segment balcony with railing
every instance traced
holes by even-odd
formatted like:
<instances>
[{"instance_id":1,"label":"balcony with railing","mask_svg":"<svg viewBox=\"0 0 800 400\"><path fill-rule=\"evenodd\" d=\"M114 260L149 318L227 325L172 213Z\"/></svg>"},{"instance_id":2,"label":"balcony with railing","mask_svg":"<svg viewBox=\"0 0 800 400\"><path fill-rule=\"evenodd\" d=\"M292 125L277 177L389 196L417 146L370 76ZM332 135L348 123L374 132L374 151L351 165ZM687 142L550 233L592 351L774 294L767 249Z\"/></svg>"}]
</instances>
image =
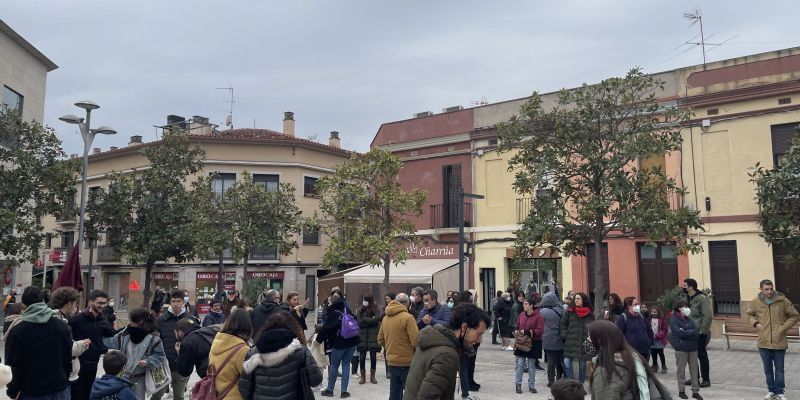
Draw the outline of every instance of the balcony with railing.
<instances>
[{"instance_id":1,"label":"balcony with railing","mask_svg":"<svg viewBox=\"0 0 800 400\"><path fill-rule=\"evenodd\" d=\"M66 207L56 214L56 223L61 224L76 224L78 221L78 213L71 207Z\"/></svg>"},{"instance_id":2,"label":"balcony with railing","mask_svg":"<svg viewBox=\"0 0 800 400\"><path fill-rule=\"evenodd\" d=\"M458 202L445 204L434 204L430 205L430 229L458 228L459 224L459 217ZM467 202L464 205L464 226L468 227L472 226L472 214L471 203Z\"/></svg>"},{"instance_id":3,"label":"balcony with railing","mask_svg":"<svg viewBox=\"0 0 800 400\"><path fill-rule=\"evenodd\" d=\"M516 198L516 209L517 223L520 224L526 220L532 209L533 203L531 197L525 197L521 198Z\"/></svg>"},{"instance_id":4,"label":"balcony with railing","mask_svg":"<svg viewBox=\"0 0 800 400\"><path fill-rule=\"evenodd\" d=\"M269 248L256 248L251 250L249 259L253 260L274 260L278 259L278 253L276 247L271 247Z\"/></svg>"},{"instance_id":5,"label":"balcony with railing","mask_svg":"<svg viewBox=\"0 0 800 400\"><path fill-rule=\"evenodd\" d=\"M111 246L99 246L96 248L97 254L97 262L117 262L121 261L121 256L120 252L115 249Z\"/></svg>"},{"instance_id":6,"label":"balcony with railing","mask_svg":"<svg viewBox=\"0 0 800 400\"><path fill-rule=\"evenodd\" d=\"M68 247L63 247L55 248L53 249L53 253L57 252L60 256L58 261L55 261L55 263L64 263L68 258L73 248L72 246Z\"/></svg>"}]
</instances>

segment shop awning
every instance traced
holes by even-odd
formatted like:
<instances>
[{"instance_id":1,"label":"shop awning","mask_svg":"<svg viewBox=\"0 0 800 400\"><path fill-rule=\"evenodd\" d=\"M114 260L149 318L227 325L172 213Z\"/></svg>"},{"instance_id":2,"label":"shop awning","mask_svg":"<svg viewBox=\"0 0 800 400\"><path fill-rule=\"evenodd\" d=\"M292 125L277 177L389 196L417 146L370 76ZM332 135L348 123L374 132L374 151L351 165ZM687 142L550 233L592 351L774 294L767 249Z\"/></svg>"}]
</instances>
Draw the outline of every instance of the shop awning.
<instances>
[{"instance_id":1,"label":"shop awning","mask_svg":"<svg viewBox=\"0 0 800 400\"><path fill-rule=\"evenodd\" d=\"M396 266L393 260L390 269L390 283L407 283L432 284L434 275L439 272L458 264L458 259L410 259ZM382 282L384 275L384 268L381 266L372 266L368 264L364 264L355 270L344 274L344 283L375 283Z\"/></svg>"}]
</instances>

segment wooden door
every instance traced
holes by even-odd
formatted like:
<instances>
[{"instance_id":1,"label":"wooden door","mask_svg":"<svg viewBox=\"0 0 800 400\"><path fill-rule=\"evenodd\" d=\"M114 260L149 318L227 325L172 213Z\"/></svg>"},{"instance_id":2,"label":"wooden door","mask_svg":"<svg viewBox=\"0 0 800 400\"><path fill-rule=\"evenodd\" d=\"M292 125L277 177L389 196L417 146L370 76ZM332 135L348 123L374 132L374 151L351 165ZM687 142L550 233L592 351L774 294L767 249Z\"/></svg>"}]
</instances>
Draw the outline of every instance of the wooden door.
<instances>
[{"instance_id":1,"label":"wooden door","mask_svg":"<svg viewBox=\"0 0 800 400\"><path fill-rule=\"evenodd\" d=\"M677 260L674 247L663 244L652 246L641 243L638 247L639 271L640 302L648 304L654 304L661 295L666 291L676 286L678 282Z\"/></svg>"}]
</instances>

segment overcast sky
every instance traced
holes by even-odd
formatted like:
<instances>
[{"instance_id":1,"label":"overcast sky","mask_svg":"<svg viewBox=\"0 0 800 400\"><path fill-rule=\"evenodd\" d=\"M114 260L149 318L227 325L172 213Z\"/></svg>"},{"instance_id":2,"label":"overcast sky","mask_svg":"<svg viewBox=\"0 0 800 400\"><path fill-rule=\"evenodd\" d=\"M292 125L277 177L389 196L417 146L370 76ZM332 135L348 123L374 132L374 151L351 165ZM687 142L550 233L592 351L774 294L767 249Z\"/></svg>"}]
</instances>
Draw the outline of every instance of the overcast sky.
<instances>
[{"instance_id":1,"label":"overcast sky","mask_svg":"<svg viewBox=\"0 0 800 400\"><path fill-rule=\"evenodd\" d=\"M229 109L229 94L218 87L234 87L233 126L281 130L284 111L295 111L297 136L327 141L330 130L340 131L343 148L365 151L381 123L409 118L414 113L458 105L467 106L482 99L494 102L527 96L533 91L547 92L622 74L635 65L653 72L702 63L702 54L697 46L684 54L680 45L698 35L700 29L683 19L683 12L701 8L707 41L715 44L738 35L728 43L708 53L709 61L800 45L800 34L795 30L800 1L769 1L768 7L752 1L497 1L381 1L377 0L277 1L135 1L1 0L0 17L60 67L48 75L45 123L57 129L67 153L80 153L82 145L74 127L56 120L59 115L81 111L72 105L76 100L91 99L102 106L92 117L92 126L110 125L120 134L96 139L94 147L124 146L131 135L141 134L147 141L156 139L155 125L164 125L167 114L208 116L212 122L223 125Z\"/></svg>"}]
</instances>

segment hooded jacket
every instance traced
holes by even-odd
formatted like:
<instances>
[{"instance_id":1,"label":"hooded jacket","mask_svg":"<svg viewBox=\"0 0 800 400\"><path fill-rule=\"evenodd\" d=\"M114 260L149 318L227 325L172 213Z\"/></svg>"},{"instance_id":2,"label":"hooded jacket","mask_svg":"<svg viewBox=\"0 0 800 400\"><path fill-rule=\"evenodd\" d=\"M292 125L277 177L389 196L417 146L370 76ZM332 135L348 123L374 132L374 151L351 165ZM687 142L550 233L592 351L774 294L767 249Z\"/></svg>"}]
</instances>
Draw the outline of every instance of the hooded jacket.
<instances>
[{"instance_id":1,"label":"hooded jacket","mask_svg":"<svg viewBox=\"0 0 800 400\"><path fill-rule=\"evenodd\" d=\"M408 373L403 400L423 400L444 399L449 400L454 398L456 382L456 374L459 369L460 350L458 340L450 329L442 325L425 327L418 335L416 351Z\"/></svg>"},{"instance_id":2,"label":"hooded jacket","mask_svg":"<svg viewBox=\"0 0 800 400\"><path fill-rule=\"evenodd\" d=\"M177 369L177 361L178 355L175 349L175 344L177 341L174 330L175 326L180 319L195 319L195 321L199 323L192 315L183 310L178 316L174 314L171 307L169 307L166 312L157 318L156 328L159 333L167 359L169 363L170 370L173 371Z\"/></svg>"},{"instance_id":3,"label":"hooded jacket","mask_svg":"<svg viewBox=\"0 0 800 400\"><path fill-rule=\"evenodd\" d=\"M211 325L223 324L225 320L225 315L221 312L218 313L211 311L203 318L202 325L204 327Z\"/></svg>"},{"instance_id":4,"label":"hooded jacket","mask_svg":"<svg viewBox=\"0 0 800 400\"><path fill-rule=\"evenodd\" d=\"M751 325L762 324L759 330L758 343L758 347L766 349L784 350L788 348L788 341L786 335L787 331L800 321L800 315L791 302L782 293L776 292L772 300L769 304L761 293L751 301L747 311Z\"/></svg>"},{"instance_id":5,"label":"hooded jacket","mask_svg":"<svg viewBox=\"0 0 800 400\"><path fill-rule=\"evenodd\" d=\"M542 335L542 345L544 350L554 351L563 350L564 346L560 334L561 319L563 313L563 309L557 296L554 292L549 292L544 295L540 308L540 314L544 321L544 331Z\"/></svg>"},{"instance_id":6,"label":"hooded jacket","mask_svg":"<svg viewBox=\"0 0 800 400\"><path fill-rule=\"evenodd\" d=\"M274 352L260 353L257 348L250 349L243 367L243 373L238 383L239 391L243 399L252 400L293 400L302 398L302 391L308 389L300 387L298 372L304 369L308 375L309 383L312 387L322 383L322 374L315 362L309 350L295 338L288 346L281 348Z\"/></svg>"},{"instance_id":7,"label":"hooded jacket","mask_svg":"<svg viewBox=\"0 0 800 400\"><path fill-rule=\"evenodd\" d=\"M221 325L212 325L201 328L197 325L193 325L192 330L185 334L181 342L180 352L176 361L177 371L181 376L188 377L191 375L192 369L196 368L197 374L200 378L206 376L209 360L209 352L214 339L220 330Z\"/></svg>"},{"instance_id":8,"label":"hooded jacket","mask_svg":"<svg viewBox=\"0 0 800 400\"><path fill-rule=\"evenodd\" d=\"M251 317L253 328L252 336L254 340L258 335L263 325L271 314L277 312L289 312L288 305L275 303L272 299L264 299L252 310Z\"/></svg>"},{"instance_id":9,"label":"hooded jacket","mask_svg":"<svg viewBox=\"0 0 800 400\"><path fill-rule=\"evenodd\" d=\"M699 291L689 299L689 302L691 311L690 316L700 333L707 336L710 335L710 329L712 321L713 311L709 298L703 293Z\"/></svg>"},{"instance_id":10,"label":"hooded jacket","mask_svg":"<svg viewBox=\"0 0 800 400\"><path fill-rule=\"evenodd\" d=\"M41 302L30 305L20 317L20 322L10 331L5 344L5 363L11 367L12 373L12 380L8 384L6 394L13 399L21 392L28 396L40 396L64 390L69 384L68 378L71 368L72 337L69 327L57 318L53 318L53 312L45 303Z\"/></svg>"},{"instance_id":11,"label":"hooded jacket","mask_svg":"<svg viewBox=\"0 0 800 400\"><path fill-rule=\"evenodd\" d=\"M344 349L356 346L361 342L359 336L355 336L351 338L343 338L339 333L341 326L341 319L344 312L353 315L349 308L346 308L344 300L331 304L328 308L328 312L322 327L319 332L316 340L320 343L327 341L329 348L338 349Z\"/></svg>"},{"instance_id":12,"label":"hooded jacket","mask_svg":"<svg viewBox=\"0 0 800 400\"><path fill-rule=\"evenodd\" d=\"M419 330L413 317L404 305L393 299L386 307L385 314L379 330L377 340L378 344L386 349L386 357L389 366L404 367L410 366L413 358Z\"/></svg>"},{"instance_id":13,"label":"hooded jacket","mask_svg":"<svg viewBox=\"0 0 800 400\"><path fill-rule=\"evenodd\" d=\"M107 348L103 344L103 338L113 336L116 332L113 328L112 324L107 319L106 315L101 312L96 316L86 308L68 320L72 331L73 339L77 341L85 339L91 339L90 348L81 354L79 358L82 364L97 364L102 354L106 352Z\"/></svg>"},{"instance_id":14,"label":"hooded jacket","mask_svg":"<svg viewBox=\"0 0 800 400\"><path fill-rule=\"evenodd\" d=\"M220 332L215 337L210 349L209 359L208 362L214 365L218 368L236 347L242 344L245 344L228 362L222 370L217 370L215 385L216 392L221 394L231 383L238 383L240 377L243 371L243 363L250 349L242 338L225 333ZM222 400L241 400L242 398L238 388L238 384L234 384L233 388Z\"/></svg>"},{"instance_id":15,"label":"hooded jacket","mask_svg":"<svg viewBox=\"0 0 800 400\"><path fill-rule=\"evenodd\" d=\"M135 393L132 388L133 387L133 383L126 379L111 375L106 374L100 378L95 380L92 387L90 398L90 400L105 400L109 399L120 400L137 400Z\"/></svg>"}]
</instances>

